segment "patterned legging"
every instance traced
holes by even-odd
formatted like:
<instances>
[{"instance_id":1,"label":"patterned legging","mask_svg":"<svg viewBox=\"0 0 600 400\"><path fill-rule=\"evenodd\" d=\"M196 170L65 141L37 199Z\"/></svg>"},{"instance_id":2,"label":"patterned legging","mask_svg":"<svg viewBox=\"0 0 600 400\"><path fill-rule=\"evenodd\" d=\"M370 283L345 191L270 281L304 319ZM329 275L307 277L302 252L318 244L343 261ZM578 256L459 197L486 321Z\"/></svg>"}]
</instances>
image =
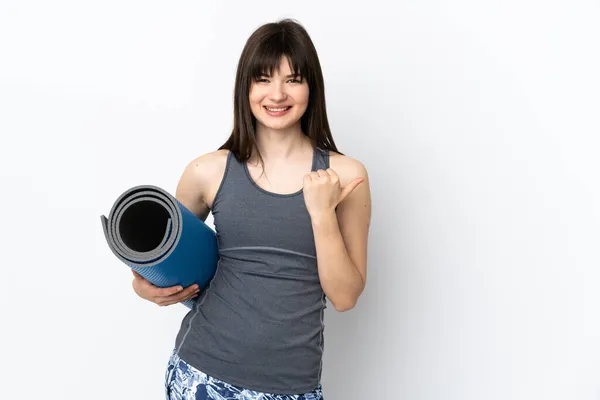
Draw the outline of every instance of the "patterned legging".
<instances>
[{"instance_id":1,"label":"patterned legging","mask_svg":"<svg viewBox=\"0 0 600 400\"><path fill-rule=\"evenodd\" d=\"M275 394L259 392L243 388L221 381L202 372L188 364L178 356L175 350L174 350L169 360L165 376L165 391L167 400L324 400L321 384L312 392L296 395Z\"/></svg>"}]
</instances>

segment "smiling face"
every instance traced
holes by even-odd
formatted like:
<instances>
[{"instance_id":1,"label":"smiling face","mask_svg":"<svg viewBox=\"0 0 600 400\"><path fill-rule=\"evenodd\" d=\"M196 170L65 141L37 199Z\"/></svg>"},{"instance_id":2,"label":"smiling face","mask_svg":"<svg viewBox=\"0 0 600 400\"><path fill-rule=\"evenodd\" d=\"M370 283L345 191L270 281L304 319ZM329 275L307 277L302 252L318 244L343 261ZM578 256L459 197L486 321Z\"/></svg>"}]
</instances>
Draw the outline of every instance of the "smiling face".
<instances>
[{"instance_id":1,"label":"smiling face","mask_svg":"<svg viewBox=\"0 0 600 400\"><path fill-rule=\"evenodd\" d=\"M300 123L300 119L308 107L309 95L309 87L307 82L298 75L295 76L286 57L282 55L279 69L274 68L271 76L267 71L261 76L252 80L249 96L251 110L257 122L267 128L278 130L285 129Z\"/></svg>"}]
</instances>

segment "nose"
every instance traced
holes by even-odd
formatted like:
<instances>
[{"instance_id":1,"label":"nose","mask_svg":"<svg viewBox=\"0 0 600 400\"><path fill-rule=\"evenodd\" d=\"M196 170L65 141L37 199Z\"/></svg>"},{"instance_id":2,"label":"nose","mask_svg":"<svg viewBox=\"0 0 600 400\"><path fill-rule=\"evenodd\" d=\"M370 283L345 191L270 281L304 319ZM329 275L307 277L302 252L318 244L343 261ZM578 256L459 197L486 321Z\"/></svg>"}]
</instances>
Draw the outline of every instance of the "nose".
<instances>
[{"instance_id":1,"label":"nose","mask_svg":"<svg viewBox=\"0 0 600 400\"><path fill-rule=\"evenodd\" d=\"M271 101L276 102L283 101L286 97L287 96L283 90L283 86L280 82L276 82L271 85L271 89L269 93L269 97Z\"/></svg>"}]
</instances>

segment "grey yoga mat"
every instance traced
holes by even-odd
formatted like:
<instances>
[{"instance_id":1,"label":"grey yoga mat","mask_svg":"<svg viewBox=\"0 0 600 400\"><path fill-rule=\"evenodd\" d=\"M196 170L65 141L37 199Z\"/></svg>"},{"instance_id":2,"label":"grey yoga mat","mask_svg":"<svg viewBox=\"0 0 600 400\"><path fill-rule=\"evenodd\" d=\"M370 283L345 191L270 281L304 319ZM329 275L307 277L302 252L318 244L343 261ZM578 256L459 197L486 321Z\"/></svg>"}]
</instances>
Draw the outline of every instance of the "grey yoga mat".
<instances>
[{"instance_id":1,"label":"grey yoga mat","mask_svg":"<svg viewBox=\"0 0 600 400\"><path fill-rule=\"evenodd\" d=\"M216 233L164 189L150 185L139 185L126 191L116 199L108 216L100 216L107 244L117 258L155 285L161 287L180 285L184 287L197 283L201 289L207 285L214 275L219 257ZM195 298L181 303L190 308L194 306Z\"/></svg>"}]
</instances>

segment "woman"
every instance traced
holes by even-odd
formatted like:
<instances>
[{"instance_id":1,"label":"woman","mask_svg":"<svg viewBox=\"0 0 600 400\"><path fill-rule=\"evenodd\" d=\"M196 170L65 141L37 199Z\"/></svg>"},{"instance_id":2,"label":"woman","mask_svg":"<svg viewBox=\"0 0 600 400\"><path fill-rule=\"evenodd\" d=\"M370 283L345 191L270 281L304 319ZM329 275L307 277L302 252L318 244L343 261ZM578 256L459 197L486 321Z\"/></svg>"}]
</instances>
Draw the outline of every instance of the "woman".
<instances>
[{"instance_id":1,"label":"woman","mask_svg":"<svg viewBox=\"0 0 600 400\"><path fill-rule=\"evenodd\" d=\"M323 317L327 299L340 312L353 308L366 284L367 241L371 207L367 172L360 162L338 152L331 135L326 114L323 79L317 53L309 36L302 26L290 19L262 26L253 33L244 47L237 70L234 101L234 125L232 135L219 150L200 156L186 166L177 188L176 198L203 221L212 210L218 240L220 257L217 271L207 288L187 287L157 288L137 274L132 285L138 295L162 307L197 297L194 308L184 317L166 373L167 399L322 399Z\"/></svg>"}]
</instances>

